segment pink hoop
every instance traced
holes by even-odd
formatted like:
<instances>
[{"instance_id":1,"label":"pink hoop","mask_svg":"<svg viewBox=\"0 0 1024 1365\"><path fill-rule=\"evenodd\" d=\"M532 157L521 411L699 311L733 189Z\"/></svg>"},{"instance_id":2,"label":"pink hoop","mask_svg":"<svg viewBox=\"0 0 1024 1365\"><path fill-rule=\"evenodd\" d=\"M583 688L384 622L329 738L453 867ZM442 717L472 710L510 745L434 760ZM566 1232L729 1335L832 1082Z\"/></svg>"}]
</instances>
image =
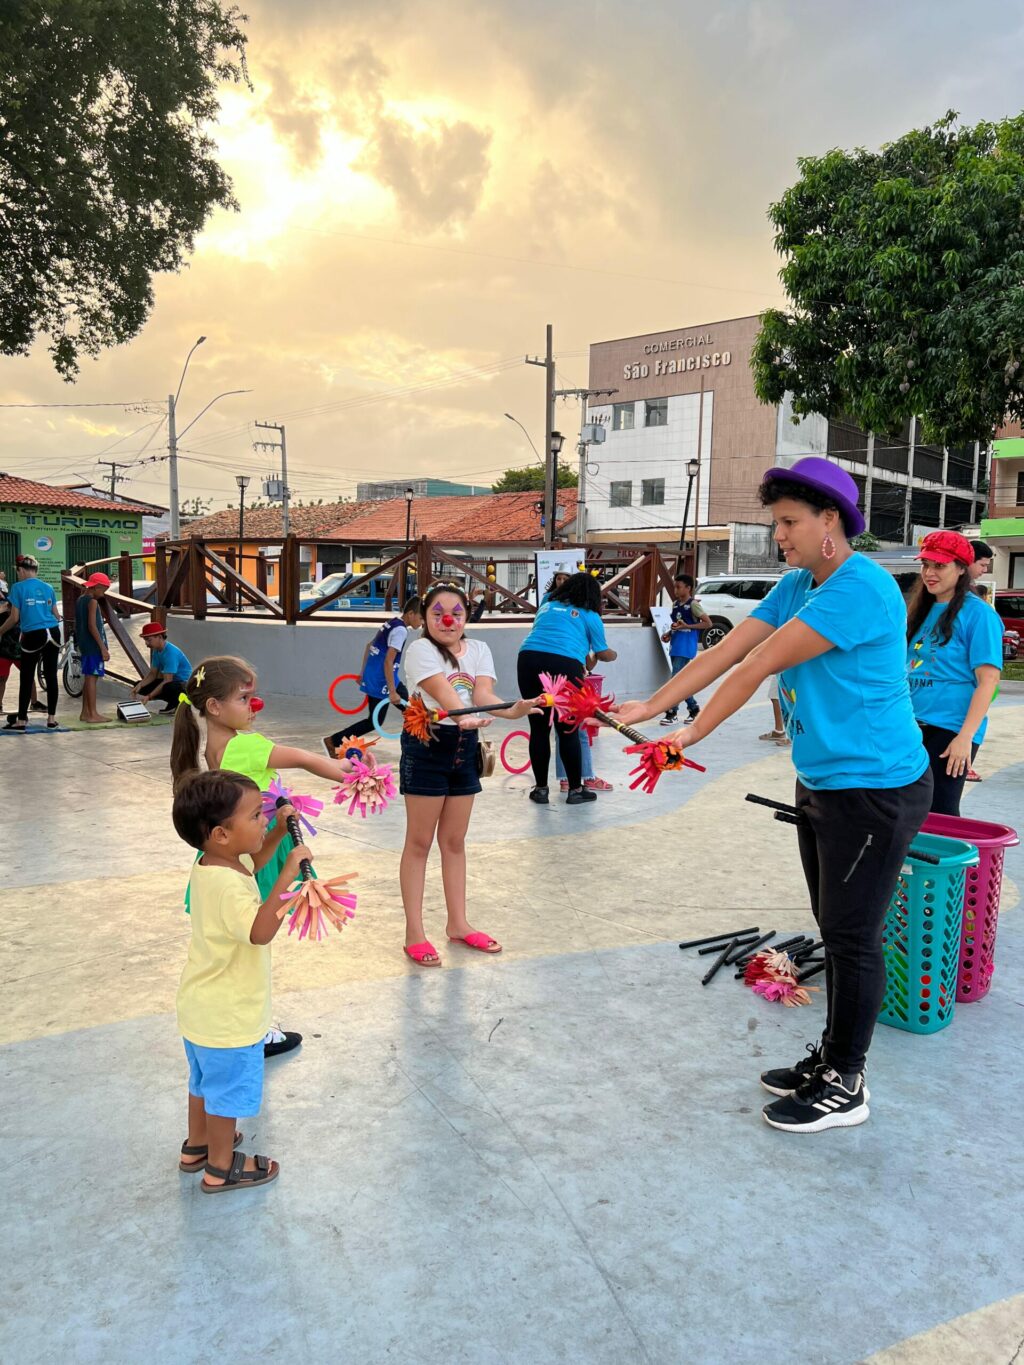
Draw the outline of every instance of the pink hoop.
<instances>
[{"instance_id":1,"label":"pink hoop","mask_svg":"<svg viewBox=\"0 0 1024 1365\"><path fill-rule=\"evenodd\" d=\"M357 715L368 705L369 697L363 695L360 705L353 709L346 709L337 704L334 698L334 692L338 684L343 681L351 680L359 683L360 675L347 674L338 676L329 687L327 697L332 708L342 715Z\"/></svg>"},{"instance_id":2,"label":"pink hoop","mask_svg":"<svg viewBox=\"0 0 1024 1365\"><path fill-rule=\"evenodd\" d=\"M506 736L501 745L499 752L500 761L507 772L514 775L519 775L526 772L530 767L530 760L528 755L526 763L519 767L512 766L507 759L507 748L511 740L522 739L529 741L529 732L513 731Z\"/></svg>"}]
</instances>

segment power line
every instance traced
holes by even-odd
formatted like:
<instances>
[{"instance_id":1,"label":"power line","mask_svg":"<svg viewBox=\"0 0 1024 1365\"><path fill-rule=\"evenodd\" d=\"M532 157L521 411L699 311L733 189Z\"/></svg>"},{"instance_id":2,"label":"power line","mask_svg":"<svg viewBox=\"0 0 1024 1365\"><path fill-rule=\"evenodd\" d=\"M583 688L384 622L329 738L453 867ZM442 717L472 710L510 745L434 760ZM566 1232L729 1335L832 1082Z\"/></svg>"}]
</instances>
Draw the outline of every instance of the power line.
<instances>
[{"instance_id":1,"label":"power line","mask_svg":"<svg viewBox=\"0 0 1024 1365\"><path fill-rule=\"evenodd\" d=\"M125 400L112 402L60 403L0 403L0 408L17 409L71 409L119 407L128 410L143 410L157 406L157 400Z\"/></svg>"}]
</instances>

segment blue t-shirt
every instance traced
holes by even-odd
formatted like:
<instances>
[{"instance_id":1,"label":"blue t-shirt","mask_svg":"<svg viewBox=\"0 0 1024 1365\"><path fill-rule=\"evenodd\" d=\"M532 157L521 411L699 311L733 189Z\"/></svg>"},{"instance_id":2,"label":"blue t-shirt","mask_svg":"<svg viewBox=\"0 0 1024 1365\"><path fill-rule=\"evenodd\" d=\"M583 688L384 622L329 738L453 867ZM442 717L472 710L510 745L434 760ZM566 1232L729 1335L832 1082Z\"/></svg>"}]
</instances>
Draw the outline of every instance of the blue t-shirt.
<instances>
[{"instance_id":1,"label":"blue t-shirt","mask_svg":"<svg viewBox=\"0 0 1024 1365\"><path fill-rule=\"evenodd\" d=\"M9 590L9 600L20 612L19 629L24 633L53 628L58 624L55 608L56 598L53 588L44 581L31 577L16 582Z\"/></svg>"},{"instance_id":2,"label":"blue t-shirt","mask_svg":"<svg viewBox=\"0 0 1024 1365\"><path fill-rule=\"evenodd\" d=\"M589 653L608 649L602 619L597 613L562 602L548 600L541 605L536 614L533 627L521 645L520 649L554 653L583 662Z\"/></svg>"},{"instance_id":3,"label":"blue t-shirt","mask_svg":"<svg viewBox=\"0 0 1024 1365\"><path fill-rule=\"evenodd\" d=\"M671 632L669 639L669 652L671 658L680 658L691 659L697 656L700 632L694 629L687 629ZM671 611L671 620L684 622L691 626L706 616L703 612L695 611L695 601L691 598L685 604L674 600Z\"/></svg>"},{"instance_id":4,"label":"blue t-shirt","mask_svg":"<svg viewBox=\"0 0 1024 1365\"><path fill-rule=\"evenodd\" d=\"M794 617L833 643L834 648L779 674L780 703L792 745L793 761L802 782L810 789L897 788L917 781L929 764L911 702L906 675L906 608L895 579L882 567L855 553L818 587L807 569L788 572L750 615L779 629Z\"/></svg>"},{"instance_id":5,"label":"blue t-shirt","mask_svg":"<svg viewBox=\"0 0 1024 1365\"><path fill-rule=\"evenodd\" d=\"M381 627L376 633L370 646L359 687L364 694L374 698L382 698L390 694L390 685L385 676L384 668L387 649L394 648L396 652L391 683L397 687L399 679L399 668L403 649L408 637L408 629L401 617L396 617Z\"/></svg>"},{"instance_id":6,"label":"blue t-shirt","mask_svg":"<svg viewBox=\"0 0 1024 1365\"><path fill-rule=\"evenodd\" d=\"M151 665L162 675L170 673L176 682L187 683L192 673L192 665L181 649L168 641L161 650L155 651L151 654Z\"/></svg>"},{"instance_id":7,"label":"blue t-shirt","mask_svg":"<svg viewBox=\"0 0 1024 1365\"><path fill-rule=\"evenodd\" d=\"M936 602L908 646L906 662L912 702L916 717L921 723L959 732L968 712L977 682L974 669L984 665L1002 668L1002 622L996 611L975 594L968 593L954 621L952 636L947 644L941 644L936 628L947 604ZM988 721L987 715L972 740L979 745L984 739Z\"/></svg>"},{"instance_id":8,"label":"blue t-shirt","mask_svg":"<svg viewBox=\"0 0 1024 1365\"><path fill-rule=\"evenodd\" d=\"M101 658L102 648L106 647L107 641L103 615L97 600L95 617L96 627L103 644L98 644L89 627L89 602L96 600L83 593L78 599L75 605L75 643L82 657Z\"/></svg>"}]
</instances>

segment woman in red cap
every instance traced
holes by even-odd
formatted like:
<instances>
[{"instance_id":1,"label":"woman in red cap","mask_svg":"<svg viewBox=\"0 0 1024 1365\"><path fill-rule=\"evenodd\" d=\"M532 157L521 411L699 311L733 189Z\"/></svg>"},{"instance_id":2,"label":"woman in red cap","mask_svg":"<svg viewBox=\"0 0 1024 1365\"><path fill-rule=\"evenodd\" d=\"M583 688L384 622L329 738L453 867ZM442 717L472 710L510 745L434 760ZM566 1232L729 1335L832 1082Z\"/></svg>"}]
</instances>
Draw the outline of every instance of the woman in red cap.
<instances>
[{"instance_id":1,"label":"woman in red cap","mask_svg":"<svg viewBox=\"0 0 1024 1365\"><path fill-rule=\"evenodd\" d=\"M84 590L75 605L75 643L81 657L83 680L83 696L80 720L88 725L108 723L111 718L100 713L96 704L97 679L105 675L105 663L110 659L102 611L98 603L111 585L110 577L101 572L94 572L86 581Z\"/></svg>"},{"instance_id":2,"label":"woman in red cap","mask_svg":"<svg viewBox=\"0 0 1024 1365\"><path fill-rule=\"evenodd\" d=\"M824 945L827 1009L824 1036L793 1066L762 1072L761 1085L779 1098L764 1108L764 1120L781 1131L811 1133L861 1124L869 1115L863 1068L887 982L881 939L886 913L905 855L931 805L932 777L909 695L905 666L906 609L894 577L851 547L850 540L864 529L856 484L848 473L824 458L807 456L790 467L768 469L760 487L760 501L774 513L776 541L790 569L755 610L717 645L697 657L647 701L623 705L618 713L628 722L650 719L729 673L690 726L667 736L679 750L699 742L742 707L771 675L779 674L780 698L797 778L798 842L812 909Z\"/></svg>"},{"instance_id":3,"label":"woman in red cap","mask_svg":"<svg viewBox=\"0 0 1024 1365\"><path fill-rule=\"evenodd\" d=\"M934 783L931 811L938 814L958 816L964 783L987 728L987 713L999 681L1002 664L1002 624L996 611L972 591L971 569L975 557L971 542L955 531L939 530L924 537L918 557L922 562L921 575L908 604L907 665L912 704L930 760Z\"/></svg>"}]
</instances>

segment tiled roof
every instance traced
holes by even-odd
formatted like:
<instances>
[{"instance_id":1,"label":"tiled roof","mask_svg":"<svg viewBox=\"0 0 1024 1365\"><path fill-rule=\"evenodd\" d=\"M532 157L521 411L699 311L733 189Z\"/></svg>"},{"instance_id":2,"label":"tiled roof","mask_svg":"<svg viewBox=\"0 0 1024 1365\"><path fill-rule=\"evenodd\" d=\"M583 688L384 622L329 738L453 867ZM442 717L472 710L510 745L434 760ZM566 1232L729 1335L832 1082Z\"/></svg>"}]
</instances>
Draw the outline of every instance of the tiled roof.
<instances>
[{"instance_id":1,"label":"tiled roof","mask_svg":"<svg viewBox=\"0 0 1024 1365\"><path fill-rule=\"evenodd\" d=\"M149 514L151 506L120 501L114 502L110 500L75 492L67 487L58 487L9 475L0 470L0 504L10 504L52 508L66 508L70 510L94 510L126 512L130 514Z\"/></svg>"},{"instance_id":2,"label":"tiled roof","mask_svg":"<svg viewBox=\"0 0 1024 1365\"><path fill-rule=\"evenodd\" d=\"M527 492L464 496L426 497L414 500L412 512L412 535L461 543L533 542L541 539L540 519L535 509L541 493ZM292 507L290 518L292 533L308 539L404 543L406 525L406 504L404 498L379 501L348 502L312 507ZM238 536L238 509L225 509L183 525L183 534L213 540ZM244 523L246 537L280 538L283 533L280 507L246 509ZM574 523L577 497L575 489L559 490L560 528Z\"/></svg>"},{"instance_id":3,"label":"tiled roof","mask_svg":"<svg viewBox=\"0 0 1024 1365\"><path fill-rule=\"evenodd\" d=\"M412 530L414 535L463 543L492 543L540 541L541 529L536 503L543 496L535 491L462 497L432 497L413 501ZM404 500L391 500L379 504L371 511L347 523L343 529L344 539L400 543L405 538L406 508ZM576 512L576 490L559 490L560 527L572 522Z\"/></svg>"},{"instance_id":4,"label":"tiled roof","mask_svg":"<svg viewBox=\"0 0 1024 1365\"><path fill-rule=\"evenodd\" d=\"M352 501L304 507L294 506L290 507L290 524L293 534L307 538L318 536L330 537L329 532L379 505L373 502L358 502ZM228 508L193 520L182 527L183 535L212 539L237 537L239 524L239 510ZM283 534L282 510L276 507L246 508L244 522L246 537L280 538Z\"/></svg>"}]
</instances>

